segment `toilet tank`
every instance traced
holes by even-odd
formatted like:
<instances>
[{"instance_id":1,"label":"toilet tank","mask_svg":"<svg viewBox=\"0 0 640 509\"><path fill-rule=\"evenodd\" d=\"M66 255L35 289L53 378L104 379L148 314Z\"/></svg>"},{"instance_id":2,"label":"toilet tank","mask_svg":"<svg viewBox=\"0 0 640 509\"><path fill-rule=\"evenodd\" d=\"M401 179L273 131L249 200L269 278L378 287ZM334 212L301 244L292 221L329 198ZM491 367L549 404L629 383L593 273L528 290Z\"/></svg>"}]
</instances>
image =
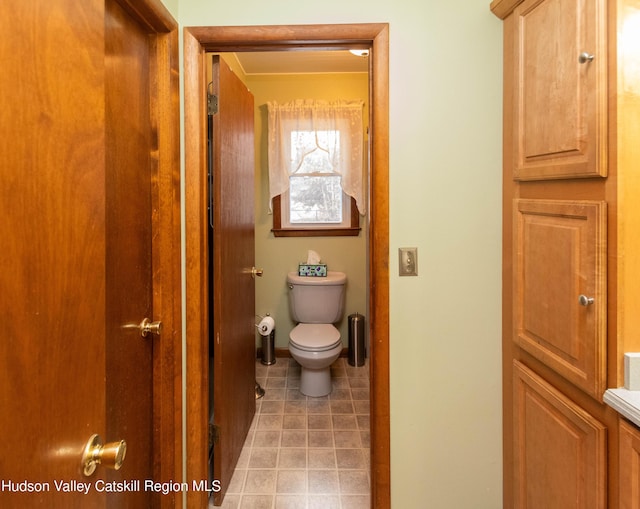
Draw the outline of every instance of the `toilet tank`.
<instances>
[{"instance_id":1,"label":"toilet tank","mask_svg":"<svg viewBox=\"0 0 640 509\"><path fill-rule=\"evenodd\" d=\"M346 280L346 274L335 271L329 271L326 277L318 277L300 276L295 272L289 272L287 276L287 282L289 290L289 300L291 316L294 321L298 323L337 323L343 315Z\"/></svg>"}]
</instances>

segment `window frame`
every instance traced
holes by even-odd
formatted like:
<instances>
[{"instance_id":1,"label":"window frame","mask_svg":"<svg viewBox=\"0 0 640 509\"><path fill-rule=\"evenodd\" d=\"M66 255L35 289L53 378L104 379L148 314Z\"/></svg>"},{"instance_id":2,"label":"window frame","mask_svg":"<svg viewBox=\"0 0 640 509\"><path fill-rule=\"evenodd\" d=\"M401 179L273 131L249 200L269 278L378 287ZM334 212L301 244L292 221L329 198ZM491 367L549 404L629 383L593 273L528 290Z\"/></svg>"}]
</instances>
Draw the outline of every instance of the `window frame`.
<instances>
[{"instance_id":1,"label":"window frame","mask_svg":"<svg viewBox=\"0 0 640 509\"><path fill-rule=\"evenodd\" d=\"M358 236L361 230L360 223L360 216L354 198L345 195L349 200L348 208L350 212L349 215L349 222L350 226L346 227L342 226L336 227L321 225L323 226L302 225L298 227L282 227L283 202L282 195L278 195L273 198L273 226L272 231L275 237L310 237L333 236Z\"/></svg>"}]
</instances>

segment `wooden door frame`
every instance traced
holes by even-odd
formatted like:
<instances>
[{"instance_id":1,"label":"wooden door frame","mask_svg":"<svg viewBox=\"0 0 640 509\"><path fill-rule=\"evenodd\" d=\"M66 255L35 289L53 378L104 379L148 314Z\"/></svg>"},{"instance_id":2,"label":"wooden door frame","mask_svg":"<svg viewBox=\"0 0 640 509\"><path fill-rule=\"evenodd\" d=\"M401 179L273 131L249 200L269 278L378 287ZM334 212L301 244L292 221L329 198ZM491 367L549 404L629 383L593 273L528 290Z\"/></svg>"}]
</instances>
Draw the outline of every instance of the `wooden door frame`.
<instances>
[{"instance_id":1,"label":"wooden door frame","mask_svg":"<svg viewBox=\"0 0 640 509\"><path fill-rule=\"evenodd\" d=\"M186 481L207 479L208 407L208 353L207 292L206 147L206 52L315 49L337 49L370 48L371 154L369 216L369 293L369 329L372 353L370 366L371 390L371 461L372 507L376 509L390 509L390 433L389 378L389 177L388 61L389 26L385 23L371 24L258 26L214 27L185 27L184 32L184 68L186 256L186 453ZM188 491L187 498L189 507L206 508L206 493Z\"/></svg>"},{"instance_id":2,"label":"wooden door frame","mask_svg":"<svg viewBox=\"0 0 640 509\"><path fill-rule=\"evenodd\" d=\"M153 135L150 157L152 180L152 209L151 213L152 243L152 289L154 320L162 320L163 327L161 335L153 337L153 417L153 475L156 482L174 481L182 477L182 388L181 247L179 61L178 24L160 0L116 0L128 14L146 30L149 36L150 64L150 121ZM182 500L178 493L156 497L154 507L168 508L181 507Z\"/></svg>"}]
</instances>

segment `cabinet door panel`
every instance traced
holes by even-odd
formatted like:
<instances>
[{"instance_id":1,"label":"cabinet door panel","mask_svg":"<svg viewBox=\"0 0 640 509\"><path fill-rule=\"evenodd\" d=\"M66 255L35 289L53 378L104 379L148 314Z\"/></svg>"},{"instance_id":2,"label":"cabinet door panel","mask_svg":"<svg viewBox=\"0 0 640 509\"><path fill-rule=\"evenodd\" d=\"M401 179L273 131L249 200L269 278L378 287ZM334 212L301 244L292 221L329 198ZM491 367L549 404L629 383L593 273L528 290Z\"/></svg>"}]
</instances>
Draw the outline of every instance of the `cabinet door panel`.
<instances>
[{"instance_id":1,"label":"cabinet door panel","mask_svg":"<svg viewBox=\"0 0 640 509\"><path fill-rule=\"evenodd\" d=\"M620 424L620 492L619 509L640 509L640 430L625 421L621 419Z\"/></svg>"},{"instance_id":2,"label":"cabinet door panel","mask_svg":"<svg viewBox=\"0 0 640 509\"><path fill-rule=\"evenodd\" d=\"M517 46L514 69L514 144L514 178L521 180L606 176L607 104L604 0L526 0L516 10L515 39ZM592 54L594 59L580 63L580 53Z\"/></svg>"},{"instance_id":3,"label":"cabinet door panel","mask_svg":"<svg viewBox=\"0 0 640 509\"><path fill-rule=\"evenodd\" d=\"M604 509L606 505L606 429L604 425L520 362L514 360L514 509Z\"/></svg>"},{"instance_id":4,"label":"cabinet door panel","mask_svg":"<svg viewBox=\"0 0 640 509\"><path fill-rule=\"evenodd\" d=\"M514 294L515 326L514 339L517 344L596 399L601 399L606 382L606 203L590 201L531 200L515 200L514 237ZM584 302L585 298L594 300Z\"/></svg>"}]
</instances>

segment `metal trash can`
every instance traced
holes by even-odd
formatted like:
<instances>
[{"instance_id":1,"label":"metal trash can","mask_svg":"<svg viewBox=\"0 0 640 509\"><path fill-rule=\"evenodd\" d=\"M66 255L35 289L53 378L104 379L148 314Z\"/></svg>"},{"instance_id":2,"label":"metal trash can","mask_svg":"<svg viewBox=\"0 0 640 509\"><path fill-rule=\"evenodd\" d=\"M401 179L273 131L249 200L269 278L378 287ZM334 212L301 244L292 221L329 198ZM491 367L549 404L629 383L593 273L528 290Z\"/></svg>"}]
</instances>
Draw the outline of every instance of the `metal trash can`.
<instances>
[{"instance_id":1,"label":"metal trash can","mask_svg":"<svg viewBox=\"0 0 640 509\"><path fill-rule=\"evenodd\" d=\"M275 344L275 329L273 329L267 336L261 335L262 341L262 350L261 363L265 365L271 365L276 362L275 351L274 342Z\"/></svg>"},{"instance_id":2,"label":"metal trash can","mask_svg":"<svg viewBox=\"0 0 640 509\"><path fill-rule=\"evenodd\" d=\"M349 315L348 320L348 363L352 366L360 366L364 365L365 355L365 347L364 316L357 313Z\"/></svg>"}]
</instances>

